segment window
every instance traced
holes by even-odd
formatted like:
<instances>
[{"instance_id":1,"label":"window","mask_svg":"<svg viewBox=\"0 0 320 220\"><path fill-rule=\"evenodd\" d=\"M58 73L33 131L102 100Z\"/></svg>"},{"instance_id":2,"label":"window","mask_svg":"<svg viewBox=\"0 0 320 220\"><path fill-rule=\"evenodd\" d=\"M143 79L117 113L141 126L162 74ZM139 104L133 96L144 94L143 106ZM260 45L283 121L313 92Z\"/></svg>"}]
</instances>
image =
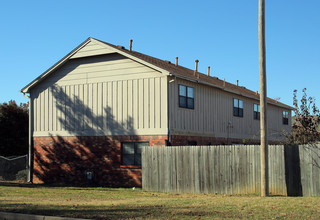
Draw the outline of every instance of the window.
<instances>
[{"instance_id":1,"label":"window","mask_svg":"<svg viewBox=\"0 0 320 220\"><path fill-rule=\"evenodd\" d=\"M260 105L258 104L254 104L254 119L259 120L260 120Z\"/></svg>"},{"instance_id":2,"label":"window","mask_svg":"<svg viewBox=\"0 0 320 220\"><path fill-rule=\"evenodd\" d=\"M179 85L179 107L185 108L194 109L194 88L182 85Z\"/></svg>"},{"instance_id":3,"label":"window","mask_svg":"<svg viewBox=\"0 0 320 220\"><path fill-rule=\"evenodd\" d=\"M283 123L284 125L288 125L289 117L289 113L287 111L283 111Z\"/></svg>"},{"instance_id":4,"label":"window","mask_svg":"<svg viewBox=\"0 0 320 220\"><path fill-rule=\"evenodd\" d=\"M147 142L126 142L122 143L122 165L137 166L141 166L141 151L143 146L149 146L149 143Z\"/></svg>"},{"instance_id":5,"label":"window","mask_svg":"<svg viewBox=\"0 0 320 220\"><path fill-rule=\"evenodd\" d=\"M243 101L239 99L234 99L233 115L239 117L243 117Z\"/></svg>"}]
</instances>

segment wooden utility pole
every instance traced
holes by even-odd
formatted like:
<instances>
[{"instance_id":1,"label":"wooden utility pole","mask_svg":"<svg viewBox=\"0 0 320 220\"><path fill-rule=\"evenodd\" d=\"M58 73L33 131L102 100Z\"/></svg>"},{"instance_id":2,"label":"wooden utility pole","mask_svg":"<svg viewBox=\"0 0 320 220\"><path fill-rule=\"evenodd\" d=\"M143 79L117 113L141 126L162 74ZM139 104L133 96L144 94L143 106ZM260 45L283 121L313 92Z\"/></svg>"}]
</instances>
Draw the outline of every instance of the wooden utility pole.
<instances>
[{"instance_id":1,"label":"wooden utility pole","mask_svg":"<svg viewBox=\"0 0 320 220\"><path fill-rule=\"evenodd\" d=\"M266 89L266 57L265 34L265 0L259 0L258 30L259 44L259 65L260 87L260 98L261 116L260 121L261 143L261 196L264 197L268 196L269 192L268 167L268 151L267 128L267 112Z\"/></svg>"}]
</instances>

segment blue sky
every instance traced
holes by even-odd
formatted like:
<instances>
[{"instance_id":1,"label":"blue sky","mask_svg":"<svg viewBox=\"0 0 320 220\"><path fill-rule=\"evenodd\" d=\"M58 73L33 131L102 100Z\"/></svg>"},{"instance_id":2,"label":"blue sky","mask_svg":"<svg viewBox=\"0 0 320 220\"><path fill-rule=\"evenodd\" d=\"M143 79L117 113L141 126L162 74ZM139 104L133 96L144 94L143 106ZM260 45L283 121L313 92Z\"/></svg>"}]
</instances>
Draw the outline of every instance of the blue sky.
<instances>
[{"instance_id":1,"label":"blue sky","mask_svg":"<svg viewBox=\"0 0 320 220\"><path fill-rule=\"evenodd\" d=\"M258 0L244 0L240 1L232 0L190 1L150 1L145 0L137 1L94 1L71 0L39 1L16 1L2 1L0 9L0 23L1 33L0 58L1 62L0 71L1 76L0 97L0 103L13 99L18 102L27 102L19 90L29 83L89 37L93 37L113 44L128 47L130 39L133 39L133 50L147 54L161 59L175 61L175 57L179 56L179 64L194 69L194 60L198 59L200 72L207 73L207 67L211 65L211 74L232 83L238 80L240 85L255 91L259 90L258 37ZM320 58L319 54L320 48L320 0L266 0L267 89L268 98L278 98L285 104L292 105L293 90L298 89L301 97L301 90L306 87L308 95L320 99ZM320 100L316 100L319 107Z\"/></svg>"}]
</instances>

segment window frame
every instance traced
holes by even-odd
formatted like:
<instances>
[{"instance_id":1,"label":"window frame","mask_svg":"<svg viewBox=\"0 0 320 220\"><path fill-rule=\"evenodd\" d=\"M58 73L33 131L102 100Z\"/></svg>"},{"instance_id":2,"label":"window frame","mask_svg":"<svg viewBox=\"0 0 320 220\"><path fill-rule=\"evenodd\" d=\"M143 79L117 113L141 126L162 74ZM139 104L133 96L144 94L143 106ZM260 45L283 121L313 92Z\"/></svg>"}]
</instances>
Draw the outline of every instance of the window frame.
<instances>
[{"instance_id":1,"label":"window frame","mask_svg":"<svg viewBox=\"0 0 320 220\"><path fill-rule=\"evenodd\" d=\"M179 84L178 87L178 104L180 108L193 109L194 109L194 91L194 87L187 86L185 85ZM181 95L180 92L180 87L185 87L185 93L186 93L185 95ZM188 89L192 89L192 95L193 97L189 96L189 94ZM182 104L181 100L182 98L185 99L185 105ZM189 100L192 100L192 106L190 105L189 104Z\"/></svg>"},{"instance_id":2,"label":"window frame","mask_svg":"<svg viewBox=\"0 0 320 220\"><path fill-rule=\"evenodd\" d=\"M253 106L253 116L254 120L260 120L260 104L258 104L254 103ZM257 110L259 111L256 111L255 106L257 106Z\"/></svg>"},{"instance_id":3,"label":"window frame","mask_svg":"<svg viewBox=\"0 0 320 220\"><path fill-rule=\"evenodd\" d=\"M139 156L140 154L140 158L141 158L141 152L139 155L138 151L138 146L137 144L145 143L147 147L148 145L149 147L149 142L147 141L139 141L135 142L125 141L121 143L121 167L128 167L141 168L139 167L143 166L136 161L137 156ZM133 154L124 154L124 144L133 144L134 150L133 148L134 152ZM124 164L124 157L129 155L133 155L133 159L134 163L132 164ZM141 163L141 159L140 159L140 160Z\"/></svg>"},{"instance_id":4,"label":"window frame","mask_svg":"<svg viewBox=\"0 0 320 220\"><path fill-rule=\"evenodd\" d=\"M237 98L233 98L233 116L238 117L242 117L243 119L244 111L243 100ZM235 102L237 99L237 106L235 106ZM240 107L240 103L242 104L242 108ZM243 111L240 111L241 110Z\"/></svg>"},{"instance_id":5,"label":"window frame","mask_svg":"<svg viewBox=\"0 0 320 220\"><path fill-rule=\"evenodd\" d=\"M289 112L287 111L282 111L282 124L284 125L288 125L289 123Z\"/></svg>"}]
</instances>

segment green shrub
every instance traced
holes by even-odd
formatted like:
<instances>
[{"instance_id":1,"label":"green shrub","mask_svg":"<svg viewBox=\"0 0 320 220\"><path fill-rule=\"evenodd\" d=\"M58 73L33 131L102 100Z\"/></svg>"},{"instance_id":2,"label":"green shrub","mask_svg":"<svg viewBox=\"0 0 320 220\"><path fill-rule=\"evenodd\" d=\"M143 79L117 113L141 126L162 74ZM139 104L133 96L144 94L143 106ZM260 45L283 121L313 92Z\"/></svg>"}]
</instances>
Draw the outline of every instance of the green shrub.
<instances>
[{"instance_id":1,"label":"green shrub","mask_svg":"<svg viewBox=\"0 0 320 220\"><path fill-rule=\"evenodd\" d=\"M27 170L26 169L24 170L19 171L16 175L16 180L27 181Z\"/></svg>"}]
</instances>

